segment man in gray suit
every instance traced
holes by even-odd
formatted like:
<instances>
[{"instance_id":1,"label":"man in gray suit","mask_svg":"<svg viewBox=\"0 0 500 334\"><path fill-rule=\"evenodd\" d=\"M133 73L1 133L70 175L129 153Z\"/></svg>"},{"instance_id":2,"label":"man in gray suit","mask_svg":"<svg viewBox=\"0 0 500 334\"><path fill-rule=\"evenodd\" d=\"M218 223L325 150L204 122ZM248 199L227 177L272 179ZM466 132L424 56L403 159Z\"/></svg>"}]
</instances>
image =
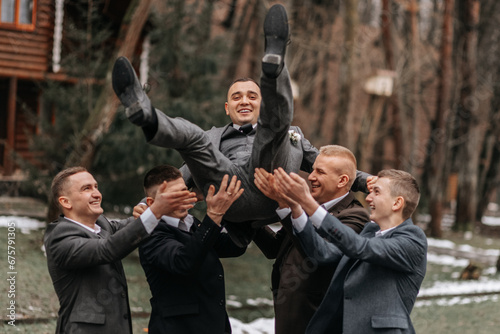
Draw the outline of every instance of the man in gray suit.
<instances>
[{"instance_id":1,"label":"man in gray suit","mask_svg":"<svg viewBox=\"0 0 500 334\"><path fill-rule=\"evenodd\" d=\"M169 215L178 210L186 210L193 207L192 203L196 202L196 195L186 190L180 191L167 190L165 181L159 188L156 194L156 201L137 219L131 218L120 221L110 221L102 215L101 201L102 197L93 176L84 167L72 167L62 171L55 176L51 189L53 197L62 214L56 221L48 225L44 237L49 272L60 304L57 323L56 333L87 333L92 334L103 333L132 333L131 320L126 280L122 265L120 260L137 247L142 240L149 236L163 215Z\"/></svg>"},{"instance_id":2,"label":"man in gray suit","mask_svg":"<svg viewBox=\"0 0 500 334\"><path fill-rule=\"evenodd\" d=\"M286 11L282 5L274 5L270 9L264 21L265 54L262 60L262 75L260 85L250 79L237 80L230 87L225 108L233 123L221 128L214 128L207 132L192 123L181 118L171 118L153 107L141 87L134 70L126 58L121 57L116 60L113 70L113 89L126 109L127 116L132 123L141 126L149 143L159 146L176 149L184 160L187 167L180 169L187 185L192 186L191 177L197 187L206 195L210 184L219 184L225 174L236 175L242 182L243 194L226 213L225 220L232 222L272 219L268 222L276 221L275 212L276 204L258 191L253 182L253 169L259 166L269 171L277 167L296 172L300 169L310 172L318 151L305 139L298 127L290 127L293 115L293 98L289 74L284 62L286 48L289 37L288 21Z\"/></svg>"},{"instance_id":3,"label":"man in gray suit","mask_svg":"<svg viewBox=\"0 0 500 334\"><path fill-rule=\"evenodd\" d=\"M411 216L418 203L420 194L416 180L407 172L396 170L384 170L380 172L366 199L371 209L370 217L373 222L367 223L359 236L320 207L311 195L305 181L296 174L287 174L282 168L274 172L277 189L288 197L292 212L294 230L308 256L314 257L321 263L330 263L338 265L329 288L320 306L308 325L306 333L316 334L327 333L359 334L376 333L416 333L409 317L426 271L427 240L423 231L412 223Z\"/></svg>"}]
</instances>

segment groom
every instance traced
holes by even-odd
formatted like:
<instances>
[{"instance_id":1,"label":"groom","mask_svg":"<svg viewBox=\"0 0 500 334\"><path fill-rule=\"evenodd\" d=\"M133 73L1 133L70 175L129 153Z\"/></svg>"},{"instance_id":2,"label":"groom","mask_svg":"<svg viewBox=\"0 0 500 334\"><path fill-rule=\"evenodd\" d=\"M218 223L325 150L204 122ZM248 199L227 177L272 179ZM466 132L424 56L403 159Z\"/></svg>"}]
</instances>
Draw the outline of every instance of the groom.
<instances>
[{"instance_id":1,"label":"groom","mask_svg":"<svg viewBox=\"0 0 500 334\"><path fill-rule=\"evenodd\" d=\"M171 118L153 107L143 90L132 67L126 58L117 59L113 72L113 89L126 108L128 119L142 128L148 141L152 144L178 150L190 170L181 170L189 186L189 174L196 185L205 195L210 184L219 184L225 174L236 175L242 182L243 194L226 213L225 218L228 222L239 223L249 221L260 221L259 226L278 221L275 211L277 204L262 194L253 184L253 171L257 166L270 171L281 166L287 172L303 170L310 173L318 151L302 135L301 130L297 127L290 127L293 115L293 100L289 74L284 61L289 34L287 15L283 5L273 5L264 20L265 54L262 60L262 75L260 85L250 79L240 79L233 83L229 89L226 112L234 123L222 128L214 128L207 132L195 125L181 118ZM362 184L357 187L363 191L366 185Z\"/></svg>"}]
</instances>

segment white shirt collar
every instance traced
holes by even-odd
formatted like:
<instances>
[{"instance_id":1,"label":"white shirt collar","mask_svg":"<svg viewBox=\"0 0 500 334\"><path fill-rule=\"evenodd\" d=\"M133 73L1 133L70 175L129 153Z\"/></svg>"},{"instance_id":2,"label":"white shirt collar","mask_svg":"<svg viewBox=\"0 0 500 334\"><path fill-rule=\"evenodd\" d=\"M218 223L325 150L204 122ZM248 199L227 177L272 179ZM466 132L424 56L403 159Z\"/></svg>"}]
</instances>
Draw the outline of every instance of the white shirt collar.
<instances>
[{"instance_id":1,"label":"white shirt collar","mask_svg":"<svg viewBox=\"0 0 500 334\"><path fill-rule=\"evenodd\" d=\"M178 228L180 219L168 216L162 216L162 220L164 220L168 225L173 227ZM194 219L192 215L188 214L183 220L186 225L189 231L194 222Z\"/></svg>"},{"instance_id":2,"label":"white shirt collar","mask_svg":"<svg viewBox=\"0 0 500 334\"><path fill-rule=\"evenodd\" d=\"M239 130L241 127L242 126L232 123L234 124L232 124L235 129L239 131ZM255 129L257 125L257 123L253 124L252 123L252 128Z\"/></svg>"},{"instance_id":3,"label":"white shirt collar","mask_svg":"<svg viewBox=\"0 0 500 334\"><path fill-rule=\"evenodd\" d=\"M396 228L398 226L394 226L394 227L384 230L380 230L376 231L375 236L377 237L385 235L386 233Z\"/></svg>"},{"instance_id":4,"label":"white shirt collar","mask_svg":"<svg viewBox=\"0 0 500 334\"><path fill-rule=\"evenodd\" d=\"M343 195L332 200L322 204L322 205L327 211L332 208L332 207L338 203L343 199L350 193L348 191L347 193Z\"/></svg>"},{"instance_id":5,"label":"white shirt collar","mask_svg":"<svg viewBox=\"0 0 500 334\"><path fill-rule=\"evenodd\" d=\"M81 226L90 231L96 234L100 233L101 231L101 227L97 224L93 225L96 227L93 229L88 226L71 219L65 216L64 218L76 224Z\"/></svg>"}]
</instances>

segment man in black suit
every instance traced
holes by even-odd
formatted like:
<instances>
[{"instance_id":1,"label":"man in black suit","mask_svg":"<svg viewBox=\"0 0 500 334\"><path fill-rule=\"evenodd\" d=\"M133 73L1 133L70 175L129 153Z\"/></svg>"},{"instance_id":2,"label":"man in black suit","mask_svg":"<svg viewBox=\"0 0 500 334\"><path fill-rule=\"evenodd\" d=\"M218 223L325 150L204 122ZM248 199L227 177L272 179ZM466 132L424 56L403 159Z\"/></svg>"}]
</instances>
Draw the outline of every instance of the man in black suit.
<instances>
[{"instance_id":1,"label":"man in black suit","mask_svg":"<svg viewBox=\"0 0 500 334\"><path fill-rule=\"evenodd\" d=\"M275 334L303 334L310 320L322 301L327 291L335 269L336 265L321 265L313 258L307 256L293 232L290 210L278 192L272 191L269 180L272 175L261 169L257 169L255 176L256 185L265 195L277 201L280 207L278 211L283 227L276 233L268 226L261 227L253 240L268 258L276 260L273 266L272 277L272 286L275 315ZM344 224L353 229L356 233L360 233L369 218L368 212L356 198L350 189L356 174L356 160L352 152L344 147L336 145L328 145L320 148L320 152L313 166L313 171L308 178L312 187L311 196L332 215L336 217Z\"/></svg>"},{"instance_id":2,"label":"man in black suit","mask_svg":"<svg viewBox=\"0 0 500 334\"><path fill-rule=\"evenodd\" d=\"M148 281L152 295L151 302L152 310L149 325L149 333L204 333L208 334L231 333L231 329L225 306L224 270L218 257L235 257L243 254L247 248L236 246L226 232L222 233L222 218L229 207L242 193L241 184L234 175L229 185L227 174L222 181L218 192L214 195L215 187L211 185L206 196L207 214L202 222L188 214L187 210L179 210L167 216L163 216L160 222L150 238L139 247L140 260ZM168 189L182 190L187 188L179 170L171 166L163 165L154 168L147 173L144 180L144 186L149 206L154 205L156 189L166 180Z\"/></svg>"},{"instance_id":3,"label":"man in black suit","mask_svg":"<svg viewBox=\"0 0 500 334\"><path fill-rule=\"evenodd\" d=\"M132 218L121 221L110 221L102 215L101 201L102 197L93 176L84 167L72 167L62 171L55 176L51 189L53 197L62 214L56 221L48 225L44 237L44 245L46 249L48 268L60 305L58 316L56 333L132 333L131 320L126 279L120 260L130 253L145 238L154 230L161 216L177 211L190 209L196 200L195 194L183 189L178 191L168 190L166 184L162 184L158 189L155 202L137 219Z\"/></svg>"}]
</instances>

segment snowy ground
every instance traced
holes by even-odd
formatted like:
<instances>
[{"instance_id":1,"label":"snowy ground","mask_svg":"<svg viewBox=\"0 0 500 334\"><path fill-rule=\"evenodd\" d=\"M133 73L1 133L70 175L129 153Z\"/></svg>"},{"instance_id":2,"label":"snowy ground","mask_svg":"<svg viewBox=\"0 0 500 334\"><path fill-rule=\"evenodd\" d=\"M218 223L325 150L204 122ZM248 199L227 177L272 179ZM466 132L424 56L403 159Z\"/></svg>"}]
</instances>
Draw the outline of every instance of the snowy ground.
<instances>
[{"instance_id":1,"label":"snowy ground","mask_svg":"<svg viewBox=\"0 0 500 334\"><path fill-rule=\"evenodd\" d=\"M500 279L495 275L496 269L494 266L483 270L481 279L474 281L458 281L436 282L433 286L420 289L419 297L423 297L415 303L415 307L427 306L431 304L436 304L444 306L450 306L459 304L478 303L488 300L498 300L500 295ZM249 323L243 323L236 319L230 318L234 334L269 334L274 332L274 319L268 319L262 318ZM46 224L35 219L25 217L13 216L0 216L0 227L6 227L11 226L14 221L17 229L22 233L28 233L33 229L43 228ZM428 263L444 265L450 267L453 272L452 277L457 278L461 271L469 262L469 260L446 255L440 255L430 252L428 252ZM428 239L429 246L442 249L456 249L463 252L476 253L497 257L500 255L500 250L491 250L479 249L466 245L462 245L458 246L451 242L446 240ZM488 217L482 220L489 225L500 225L500 218ZM248 304L256 305L263 304L272 305L272 300L247 300ZM231 296L228 296L228 304L234 307L238 305L233 302ZM490 295L478 296L472 296L478 293L491 293ZM429 297L438 297L440 298L425 299ZM471 296L457 296L467 294Z\"/></svg>"}]
</instances>

